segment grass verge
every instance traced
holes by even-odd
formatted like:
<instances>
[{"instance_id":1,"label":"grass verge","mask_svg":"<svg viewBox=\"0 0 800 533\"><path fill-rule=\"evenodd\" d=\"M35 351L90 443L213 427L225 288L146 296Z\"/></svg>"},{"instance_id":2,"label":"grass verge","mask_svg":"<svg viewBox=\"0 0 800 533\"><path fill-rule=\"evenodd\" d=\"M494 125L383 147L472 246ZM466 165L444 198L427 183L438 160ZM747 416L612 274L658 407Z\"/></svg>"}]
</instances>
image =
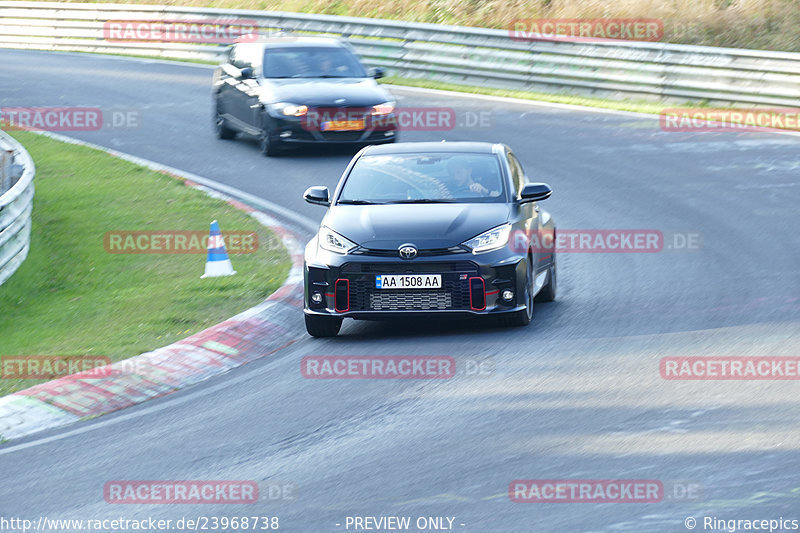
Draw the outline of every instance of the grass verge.
<instances>
[{"instance_id":1,"label":"grass verge","mask_svg":"<svg viewBox=\"0 0 800 533\"><path fill-rule=\"evenodd\" d=\"M30 255L20 268L0 289L0 357L10 355L107 356L116 361L175 342L261 302L284 282L291 262L279 239L246 213L184 185L181 181L86 147L65 144L40 135L18 131L11 134L27 148L37 166ZM237 274L231 277L202 279L205 254L110 254L104 248L104 233L116 230L208 230L210 222L216 218L224 231L257 232L260 245L255 253L230 255ZM21 379L0 379L0 396L41 382Z\"/></svg>"}]
</instances>

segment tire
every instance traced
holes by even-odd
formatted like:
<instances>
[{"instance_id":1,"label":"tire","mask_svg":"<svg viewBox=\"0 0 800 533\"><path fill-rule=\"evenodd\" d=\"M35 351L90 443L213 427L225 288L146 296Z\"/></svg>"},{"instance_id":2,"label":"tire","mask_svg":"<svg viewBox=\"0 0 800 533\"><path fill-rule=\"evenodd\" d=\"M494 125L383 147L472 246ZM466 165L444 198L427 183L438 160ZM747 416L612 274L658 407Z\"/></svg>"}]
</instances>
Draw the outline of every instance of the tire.
<instances>
[{"instance_id":1,"label":"tire","mask_svg":"<svg viewBox=\"0 0 800 533\"><path fill-rule=\"evenodd\" d=\"M305 314L305 323L306 329L309 335L319 338L326 337L334 337L339 333L343 319L339 317L332 317Z\"/></svg>"},{"instance_id":2,"label":"tire","mask_svg":"<svg viewBox=\"0 0 800 533\"><path fill-rule=\"evenodd\" d=\"M214 125L215 133L218 139L229 140L235 137L237 132L227 126L225 120L219 113L219 111L216 111L214 119Z\"/></svg>"},{"instance_id":3,"label":"tire","mask_svg":"<svg viewBox=\"0 0 800 533\"><path fill-rule=\"evenodd\" d=\"M268 157L274 157L280 155L281 151L279 145L280 141L276 140L269 128L266 118L262 119L262 129L259 138L259 144L261 153Z\"/></svg>"},{"instance_id":4,"label":"tire","mask_svg":"<svg viewBox=\"0 0 800 533\"><path fill-rule=\"evenodd\" d=\"M509 315L501 317L501 324L506 326L519 327L523 327L529 325L532 319L534 303L532 281L533 283L533 263L529 255L527 263L524 298L526 304L526 308Z\"/></svg>"},{"instance_id":5,"label":"tire","mask_svg":"<svg viewBox=\"0 0 800 533\"><path fill-rule=\"evenodd\" d=\"M552 262L548 272L548 279L547 283L536 296L535 301L538 302L550 302L554 301L556 297L557 281L556 256L553 252Z\"/></svg>"}]
</instances>

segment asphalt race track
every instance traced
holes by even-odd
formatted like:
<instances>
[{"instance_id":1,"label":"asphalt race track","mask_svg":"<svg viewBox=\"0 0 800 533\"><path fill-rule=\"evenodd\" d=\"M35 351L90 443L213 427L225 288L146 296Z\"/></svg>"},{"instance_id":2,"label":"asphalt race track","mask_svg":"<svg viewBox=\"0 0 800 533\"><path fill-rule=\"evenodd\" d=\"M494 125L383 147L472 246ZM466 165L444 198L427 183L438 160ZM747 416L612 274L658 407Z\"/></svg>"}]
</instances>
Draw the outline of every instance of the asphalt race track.
<instances>
[{"instance_id":1,"label":"asphalt race track","mask_svg":"<svg viewBox=\"0 0 800 533\"><path fill-rule=\"evenodd\" d=\"M800 356L800 137L765 133L670 133L660 130L657 118L426 94L396 89L399 105L453 107L459 119L484 112L492 124L437 132L404 131L401 140L477 140L509 143L532 179L549 182L555 194L541 206L552 213L561 229L657 229L669 237L660 253L566 253L559 255L559 295L555 303L537 305L531 327L505 329L479 322L346 322L339 337L321 341L305 336L300 311L295 320L301 340L275 354L177 394L105 417L0 447L0 515L86 519L126 517L278 516L281 531L304 533L343 532L347 516L455 517L453 530L469 532L687 532L684 519L694 517L703 532L703 519L800 519L800 398L797 381L677 381L661 379L658 362L665 356ZM0 107L75 106L139 111L142 123L136 128L66 134L217 180L319 220L325 209L303 203L301 193L312 184L334 186L354 149L308 149L275 160L260 156L255 141L217 141L211 129L211 69L100 56L0 50ZM190 480L194 479L284 481L297 488L294 502L265 500L253 505L115 505L104 502L103 487L108 480ZM453 355L464 370L483 360L484 373L465 373L449 380L314 380L301 377L299 360L306 355ZM670 487L692 487L692 498L672 488L659 503L513 503L507 494L510 481L518 479L655 479ZM702 248L676 251L673 233L701 235Z\"/></svg>"}]
</instances>

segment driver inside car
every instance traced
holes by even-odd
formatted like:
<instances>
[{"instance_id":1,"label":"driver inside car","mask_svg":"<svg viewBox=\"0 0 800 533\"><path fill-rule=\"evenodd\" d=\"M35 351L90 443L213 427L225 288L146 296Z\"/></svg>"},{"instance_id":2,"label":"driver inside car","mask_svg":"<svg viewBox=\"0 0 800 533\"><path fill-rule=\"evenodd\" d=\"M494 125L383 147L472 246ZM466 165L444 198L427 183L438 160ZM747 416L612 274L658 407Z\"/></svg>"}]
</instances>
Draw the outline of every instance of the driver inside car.
<instances>
[{"instance_id":1,"label":"driver inside car","mask_svg":"<svg viewBox=\"0 0 800 533\"><path fill-rule=\"evenodd\" d=\"M447 168L450 176L449 191L454 198L479 196L480 197L496 196L500 194L500 191L491 191L473 178L471 166L462 158L455 158L448 162Z\"/></svg>"}]
</instances>

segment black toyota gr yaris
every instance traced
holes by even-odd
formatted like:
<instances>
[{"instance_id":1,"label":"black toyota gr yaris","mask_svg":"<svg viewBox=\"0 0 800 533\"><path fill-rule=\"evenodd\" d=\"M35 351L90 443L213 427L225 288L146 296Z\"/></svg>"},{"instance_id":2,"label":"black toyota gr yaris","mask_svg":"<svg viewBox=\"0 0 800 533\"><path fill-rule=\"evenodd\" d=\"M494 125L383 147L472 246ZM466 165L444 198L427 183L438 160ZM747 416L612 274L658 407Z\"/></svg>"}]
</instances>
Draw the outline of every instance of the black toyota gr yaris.
<instances>
[{"instance_id":1,"label":"black toyota gr yaris","mask_svg":"<svg viewBox=\"0 0 800 533\"><path fill-rule=\"evenodd\" d=\"M318 233L305 249L305 321L308 333L316 337L336 336L344 318L377 319L438 314L498 316L510 325L527 325L532 317L534 301L552 301L556 292L556 260L554 250L535 245L537 234L555 238L555 225L550 215L537 204L551 195L551 187L542 183L529 183L517 158L507 145L475 142L427 142L369 146L354 156L332 196L326 187L310 187L303 195L308 202L329 207Z\"/></svg>"}]
</instances>

